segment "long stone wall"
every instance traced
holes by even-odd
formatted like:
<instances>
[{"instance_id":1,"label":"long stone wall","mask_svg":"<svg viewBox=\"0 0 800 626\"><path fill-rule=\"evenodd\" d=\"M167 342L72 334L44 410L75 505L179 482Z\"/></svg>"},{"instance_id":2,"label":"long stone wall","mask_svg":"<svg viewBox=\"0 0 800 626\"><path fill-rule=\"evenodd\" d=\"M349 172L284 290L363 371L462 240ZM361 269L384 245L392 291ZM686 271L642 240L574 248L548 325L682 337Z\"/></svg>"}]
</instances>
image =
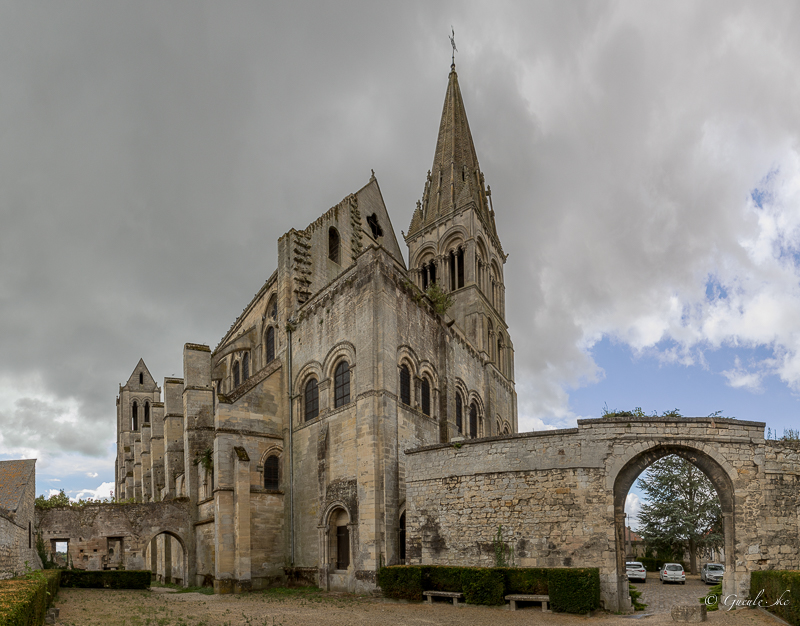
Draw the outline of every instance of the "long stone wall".
<instances>
[{"instance_id":1,"label":"long stone wall","mask_svg":"<svg viewBox=\"0 0 800 626\"><path fill-rule=\"evenodd\" d=\"M800 529L798 491L800 480L800 446L763 440L763 423L705 418L648 418L641 420L617 418L578 421L578 428L436 445L407 452L406 496L408 562L426 564L494 565L497 530L517 565L551 567L599 567L605 608L620 611L629 608L622 537L625 495L637 476L653 461L669 454L678 454L699 466L715 484L723 506L727 571L733 574L725 577L725 593L747 593L750 571L762 569L797 569L800 565Z\"/></svg>"}]
</instances>

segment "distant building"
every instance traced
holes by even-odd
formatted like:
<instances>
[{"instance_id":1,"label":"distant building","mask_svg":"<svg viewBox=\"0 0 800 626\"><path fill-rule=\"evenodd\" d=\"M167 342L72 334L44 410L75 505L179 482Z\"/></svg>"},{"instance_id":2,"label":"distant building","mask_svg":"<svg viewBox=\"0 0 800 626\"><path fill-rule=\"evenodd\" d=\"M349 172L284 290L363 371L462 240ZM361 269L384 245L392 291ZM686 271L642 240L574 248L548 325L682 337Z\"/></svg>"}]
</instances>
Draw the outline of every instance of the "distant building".
<instances>
[{"instance_id":1,"label":"distant building","mask_svg":"<svg viewBox=\"0 0 800 626\"><path fill-rule=\"evenodd\" d=\"M36 541L34 524L35 482L35 467L36 459L20 460L0 461L0 579L9 578L24 572L27 566L33 569L41 569L42 565L35 548Z\"/></svg>"}]
</instances>

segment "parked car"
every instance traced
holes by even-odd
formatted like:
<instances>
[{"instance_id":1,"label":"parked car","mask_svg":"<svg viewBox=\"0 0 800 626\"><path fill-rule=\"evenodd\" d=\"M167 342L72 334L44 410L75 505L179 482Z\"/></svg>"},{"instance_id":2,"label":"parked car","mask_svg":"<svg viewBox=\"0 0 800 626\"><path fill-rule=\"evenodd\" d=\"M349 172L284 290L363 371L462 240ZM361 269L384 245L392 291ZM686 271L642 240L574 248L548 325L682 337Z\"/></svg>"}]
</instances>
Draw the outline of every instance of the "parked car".
<instances>
[{"instance_id":1,"label":"parked car","mask_svg":"<svg viewBox=\"0 0 800 626\"><path fill-rule=\"evenodd\" d=\"M675 563L665 563L660 570L660 579L663 584L667 582L680 582L681 584L685 584L685 573L682 565Z\"/></svg>"},{"instance_id":2,"label":"parked car","mask_svg":"<svg viewBox=\"0 0 800 626\"><path fill-rule=\"evenodd\" d=\"M701 568L700 579L707 584L715 584L720 582L723 578L725 568L723 564L715 563L707 563Z\"/></svg>"},{"instance_id":3,"label":"parked car","mask_svg":"<svg viewBox=\"0 0 800 626\"><path fill-rule=\"evenodd\" d=\"M626 568L627 576L629 580L634 581L632 580L643 582L641 583L646 583L646 570L641 562L626 562Z\"/></svg>"}]
</instances>

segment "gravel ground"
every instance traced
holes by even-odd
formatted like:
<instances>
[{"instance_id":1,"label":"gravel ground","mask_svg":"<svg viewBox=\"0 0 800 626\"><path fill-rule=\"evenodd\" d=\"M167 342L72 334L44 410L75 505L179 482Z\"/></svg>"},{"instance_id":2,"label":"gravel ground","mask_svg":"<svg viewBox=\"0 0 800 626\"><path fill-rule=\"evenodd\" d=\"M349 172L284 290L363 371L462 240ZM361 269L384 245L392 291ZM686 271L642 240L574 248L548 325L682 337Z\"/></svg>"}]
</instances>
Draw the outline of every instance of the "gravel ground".
<instances>
[{"instance_id":1,"label":"gravel ground","mask_svg":"<svg viewBox=\"0 0 800 626\"><path fill-rule=\"evenodd\" d=\"M198 593L171 593L140 591L61 589L55 604L61 609L58 623L62 626L363 626L406 625L415 626L472 624L491 626L509 626L535 623L545 626L632 626L631 619L641 619L649 626L673 625L669 612L650 614L650 610L628 617L601 612L592 617L544 613L536 606L512 612L500 607L454 606L440 601L433 605L399 602L340 594L287 591L257 592L241 595L205 595ZM709 626L778 626L778 622L757 610L739 610L729 612L719 611L708 614ZM664 593L690 588L686 585L663 585ZM656 582L651 593L661 592L662 584ZM651 589L651 581L639 588ZM693 598L702 594L692 593Z\"/></svg>"},{"instance_id":2,"label":"gravel ground","mask_svg":"<svg viewBox=\"0 0 800 626\"><path fill-rule=\"evenodd\" d=\"M711 587L700 581L699 575L687 575L685 585L673 583L661 584L657 573L650 572L646 584L634 583L638 591L643 592L640 601L647 604L646 613L669 613L673 606L681 604L695 604L699 598L706 595Z\"/></svg>"}]
</instances>

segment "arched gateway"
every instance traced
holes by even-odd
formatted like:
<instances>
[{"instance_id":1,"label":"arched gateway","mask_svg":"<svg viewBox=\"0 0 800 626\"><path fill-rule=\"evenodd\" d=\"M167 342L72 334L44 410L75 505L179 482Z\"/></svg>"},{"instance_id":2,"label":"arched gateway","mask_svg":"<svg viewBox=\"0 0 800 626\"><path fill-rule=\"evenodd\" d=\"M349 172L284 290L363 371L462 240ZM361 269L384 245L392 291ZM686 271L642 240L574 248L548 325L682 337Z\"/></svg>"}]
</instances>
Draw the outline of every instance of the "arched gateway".
<instances>
[{"instance_id":1,"label":"arched gateway","mask_svg":"<svg viewBox=\"0 0 800 626\"><path fill-rule=\"evenodd\" d=\"M578 428L522 434L431 446L406 452L406 551L407 563L493 566L498 528L518 567L597 567L600 571L602 604L609 610L629 609L623 535L625 498L633 482L651 463L672 453L690 461L710 478L719 496L723 511L726 569L723 592L748 595L750 572L759 569L800 569L800 445L764 440L764 423L729 419L652 417L578 420Z\"/></svg>"}]
</instances>

